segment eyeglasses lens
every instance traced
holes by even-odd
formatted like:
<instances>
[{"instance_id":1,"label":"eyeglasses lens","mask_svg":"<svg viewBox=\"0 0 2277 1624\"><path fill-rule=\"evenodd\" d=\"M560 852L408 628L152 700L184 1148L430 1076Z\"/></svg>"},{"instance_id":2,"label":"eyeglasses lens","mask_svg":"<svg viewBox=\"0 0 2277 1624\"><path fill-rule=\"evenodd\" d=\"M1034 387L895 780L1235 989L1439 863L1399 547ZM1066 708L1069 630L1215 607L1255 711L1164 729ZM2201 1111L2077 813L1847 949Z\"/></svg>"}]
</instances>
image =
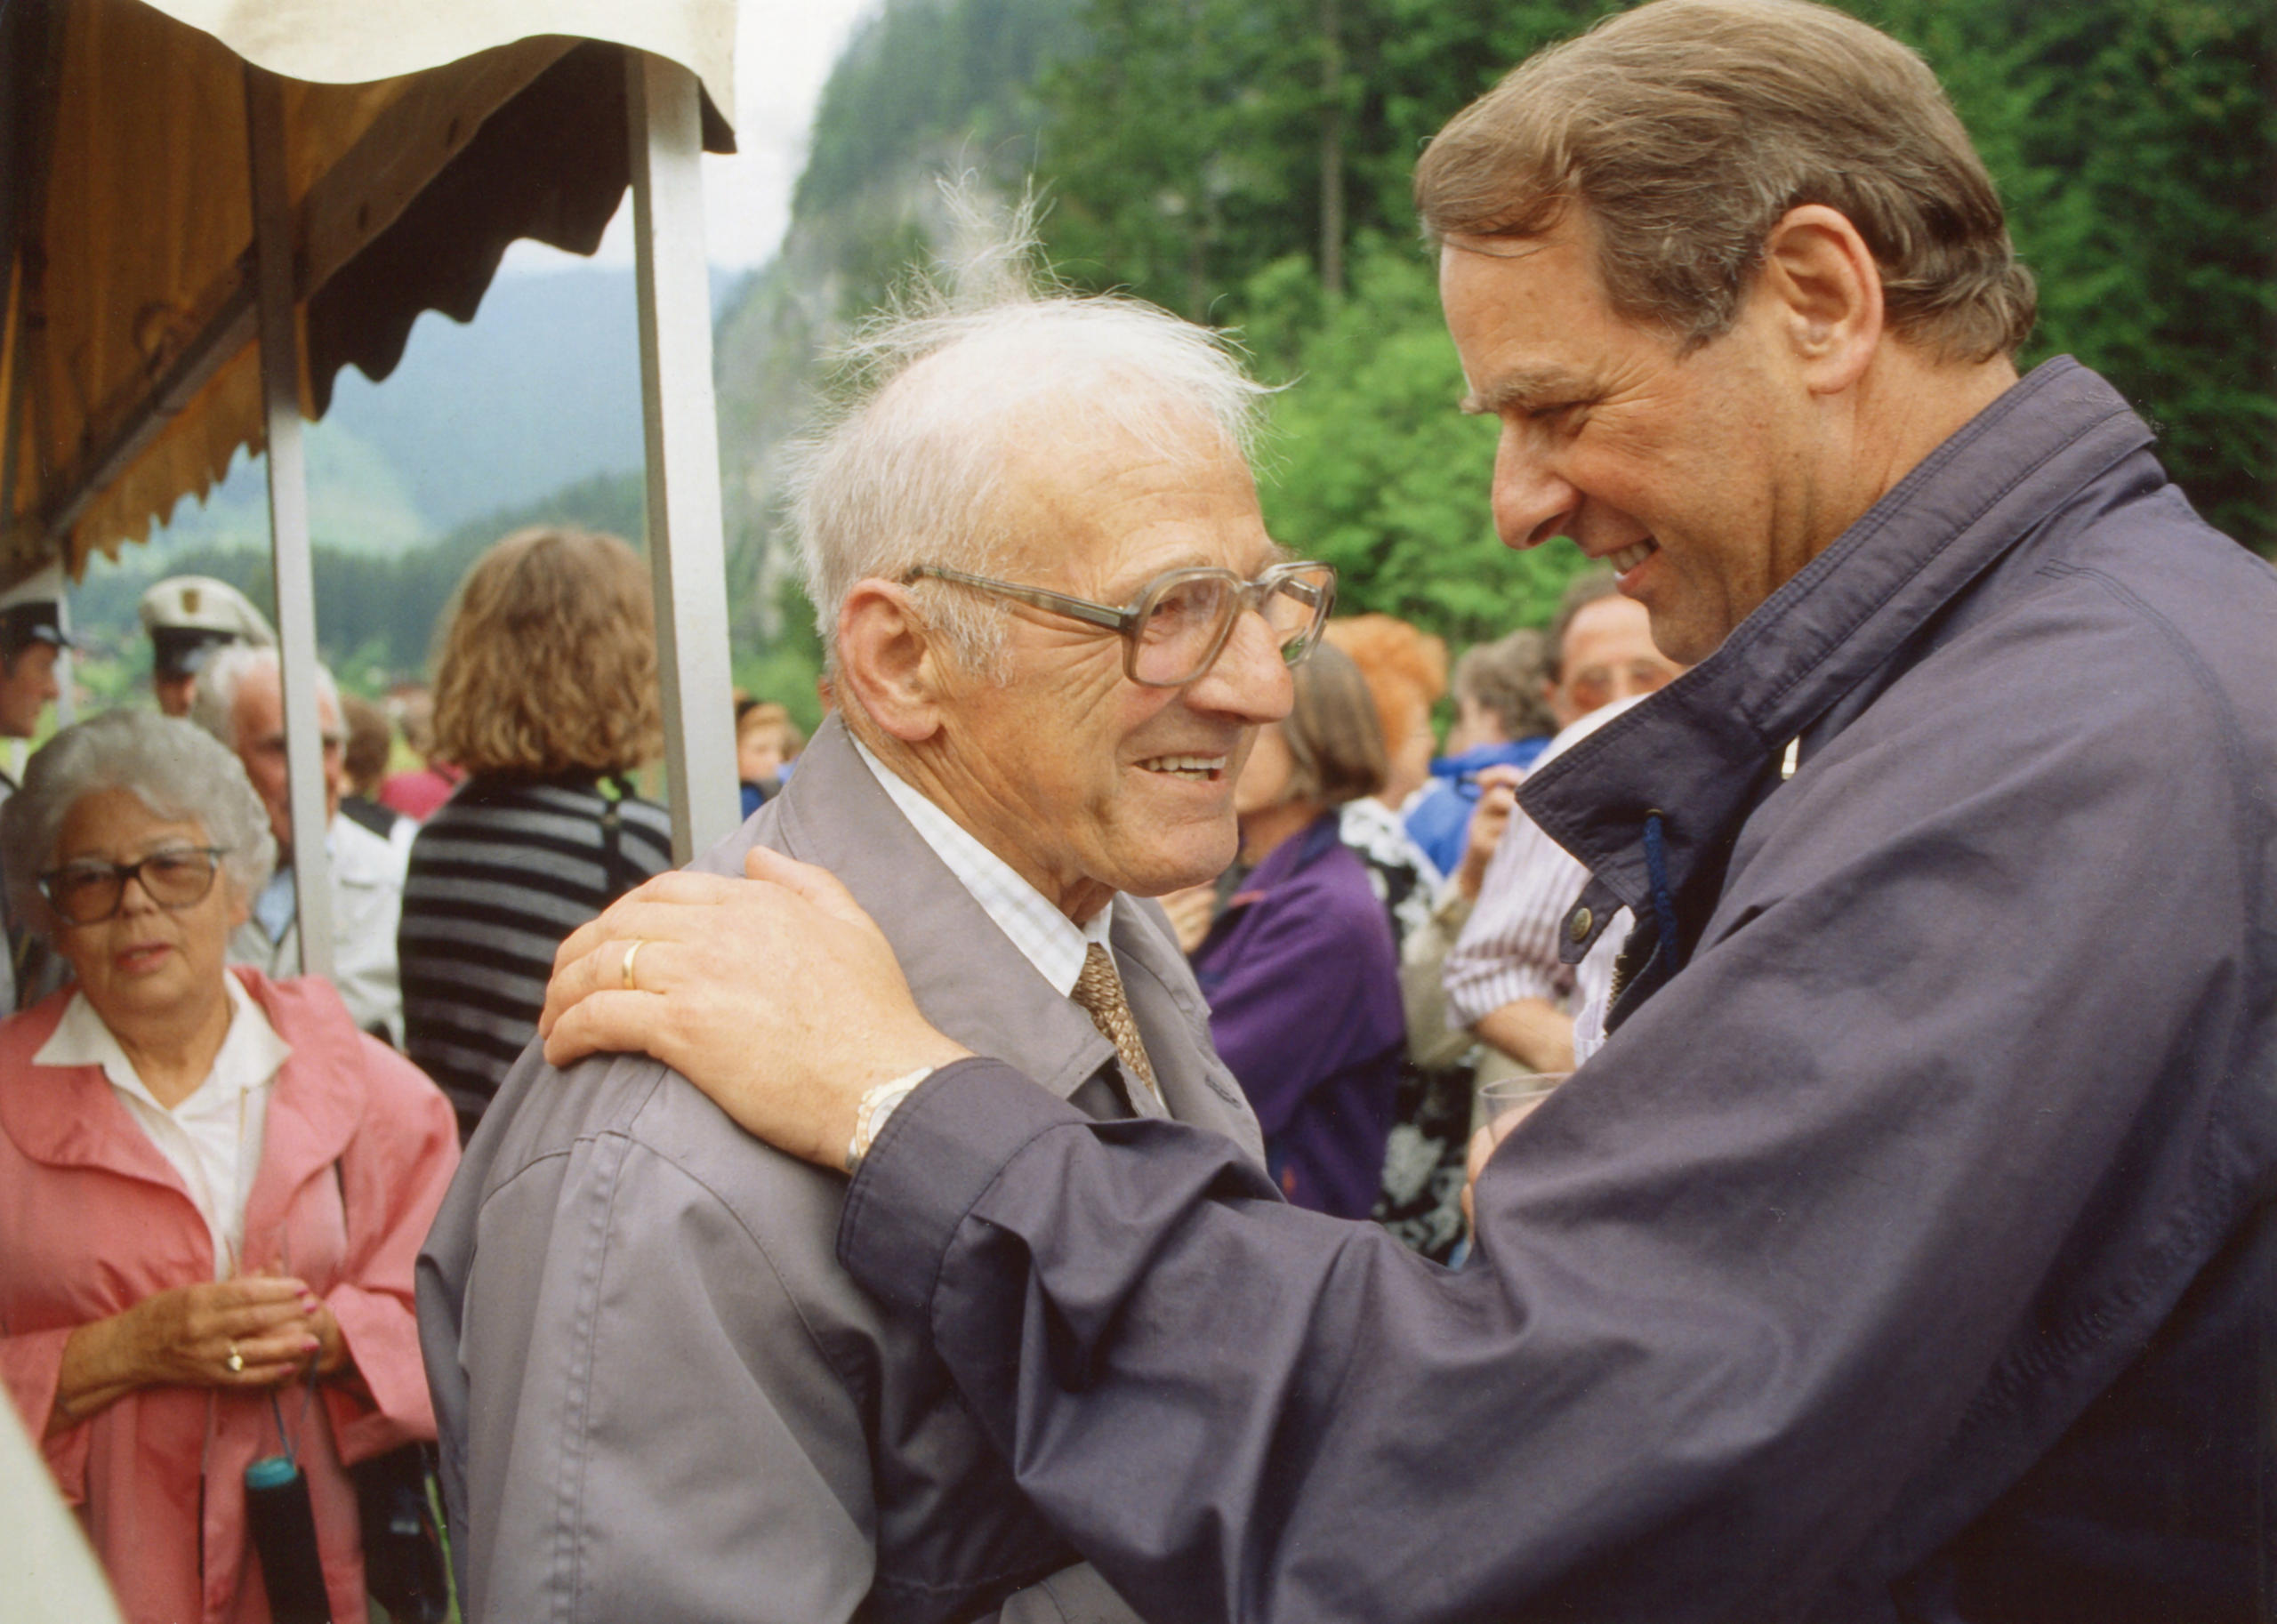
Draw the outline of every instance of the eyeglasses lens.
<instances>
[{"instance_id":1,"label":"eyeglasses lens","mask_svg":"<svg viewBox=\"0 0 2277 1624\"><path fill-rule=\"evenodd\" d=\"M1211 656L1238 606L1237 587L1224 575L1198 575L1171 580L1157 589L1144 606L1135 640L1135 674L1141 682L1173 686L1191 678Z\"/></svg>"},{"instance_id":2,"label":"eyeglasses lens","mask_svg":"<svg viewBox=\"0 0 2277 1624\"><path fill-rule=\"evenodd\" d=\"M1199 677L1215 656L1245 599L1255 591L1221 572L1172 578L1157 587L1144 605L1133 647L1132 674L1141 682L1160 686L1179 686ZM1324 568L1293 573L1275 578L1258 605L1285 658L1292 664L1303 658L1316 640L1332 598L1333 573Z\"/></svg>"},{"instance_id":3,"label":"eyeglasses lens","mask_svg":"<svg viewBox=\"0 0 2277 1624\"><path fill-rule=\"evenodd\" d=\"M195 848L156 853L133 864L73 864L44 877L45 893L59 914L68 923L82 925L106 921L119 911L127 877L137 877L152 901L166 908L187 907L203 899L212 888L217 867L210 853Z\"/></svg>"}]
</instances>

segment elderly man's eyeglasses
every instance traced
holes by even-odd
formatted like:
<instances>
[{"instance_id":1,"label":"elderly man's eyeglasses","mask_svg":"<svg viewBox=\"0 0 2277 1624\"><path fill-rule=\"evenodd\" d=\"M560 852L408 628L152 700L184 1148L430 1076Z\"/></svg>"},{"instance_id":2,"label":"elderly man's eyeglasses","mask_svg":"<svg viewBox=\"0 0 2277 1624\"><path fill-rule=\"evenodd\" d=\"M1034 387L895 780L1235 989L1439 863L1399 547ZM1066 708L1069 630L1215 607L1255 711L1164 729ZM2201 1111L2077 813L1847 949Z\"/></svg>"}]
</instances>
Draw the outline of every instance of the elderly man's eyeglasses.
<instances>
[{"instance_id":1,"label":"elderly man's eyeglasses","mask_svg":"<svg viewBox=\"0 0 2277 1624\"><path fill-rule=\"evenodd\" d=\"M164 848L129 864L90 859L72 862L38 875L38 888L62 921L77 927L100 923L115 917L122 908L125 882L135 879L153 902L168 910L186 909L203 900L212 889L224 848L186 847Z\"/></svg>"},{"instance_id":2,"label":"elderly man's eyeglasses","mask_svg":"<svg viewBox=\"0 0 2277 1624\"><path fill-rule=\"evenodd\" d=\"M1123 639L1125 674L1144 687L1179 687L1200 679L1215 663L1242 612L1253 609L1264 618L1286 663L1300 663L1315 646L1333 604L1337 575L1332 566L1300 560L1275 565L1251 582L1227 569L1200 566L1172 570L1152 580L1130 604L1118 608L1041 589L928 566L914 567L902 579L905 585L925 577L966 586L1117 633Z\"/></svg>"}]
</instances>

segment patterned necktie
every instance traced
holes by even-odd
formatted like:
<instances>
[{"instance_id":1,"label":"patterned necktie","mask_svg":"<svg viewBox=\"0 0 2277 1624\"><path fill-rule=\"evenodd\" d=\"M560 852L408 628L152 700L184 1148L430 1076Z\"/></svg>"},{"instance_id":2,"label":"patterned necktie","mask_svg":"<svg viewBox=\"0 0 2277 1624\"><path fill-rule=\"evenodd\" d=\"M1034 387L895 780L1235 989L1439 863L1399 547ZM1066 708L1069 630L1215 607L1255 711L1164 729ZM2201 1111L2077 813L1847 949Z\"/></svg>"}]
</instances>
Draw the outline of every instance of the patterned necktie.
<instances>
[{"instance_id":1,"label":"patterned necktie","mask_svg":"<svg viewBox=\"0 0 2277 1624\"><path fill-rule=\"evenodd\" d=\"M1160 1090L1129 1006L1122 983L1109 951L1103 944L1089 944L1082 969L1071 997L1088 1012L1098 1031L1113 1043L1122 1058L1158 1098Z\"/></svg>"}]
</instances>

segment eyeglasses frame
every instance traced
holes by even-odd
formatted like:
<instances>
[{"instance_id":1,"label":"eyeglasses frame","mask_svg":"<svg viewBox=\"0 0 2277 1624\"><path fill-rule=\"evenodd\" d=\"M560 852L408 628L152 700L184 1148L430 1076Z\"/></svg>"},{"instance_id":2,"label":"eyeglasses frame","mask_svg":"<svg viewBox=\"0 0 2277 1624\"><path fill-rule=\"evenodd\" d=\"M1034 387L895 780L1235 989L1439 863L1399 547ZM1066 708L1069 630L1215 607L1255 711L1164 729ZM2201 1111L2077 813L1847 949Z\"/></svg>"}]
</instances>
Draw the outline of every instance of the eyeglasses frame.
<instances>
[{"instance_id":1,"label":"eyeglasses frame","mask_svg":"<svg viewBox=\"0 0 2277 1624\"><path fill-rule=\"evenodd\" d=\"M141 886L153 904L167 912L179 912L196 907L210 896L221 871L221 860L231 848L214 846L183 846L165 848L147 854L132 864L82 858L36 876L40 894L62 922L76 929L105 923L117 917L125 907L126 885L131 880ZM74 866L88 870L107 866L117 883L117 895L109 911L98 918L81 921L66 916L50 888L52 882L60 880ZM195 897L176 904L160 900L141 876L143 866L160 858L179 857L194 853L205 856L213 864L205 888Z\"/></svg>"},{"instance_id":2,"label":"eyeglasses frame","mask_svg":"<svg viewBox=\"0 0 2277 1624\"><path fill-rule=\"evenodd\" d=\"M1315 560L1289 560L1271 566L1255 580L1243 580L1235 571L1215 566L1195 566L1169 570L1147 582L1130 605L1117 607L1041 588L972 575L941 566L915 565L900 578L904 586L928 578L966 586L1117 633L1123 639L1125 676L1140 686L1161 688L1183 687L1201 679L1211 669L1243 612L1260 611L1267 599L1301 570L1327 571L1328 579L1311 628L1291 655L1283 650L1289 664L1295 665L1310 653L1332 610L1338 583L1336 567ZM1232 581L1240 595L1238 608L1227 618L1206 654L1198 661L1192 674L1174 682L1152 681L1138 675L1135 668L1138 647L1137 635L1143 608L1170 585L1197 578L1221 578Z\"/></svg>"}]
</instances>

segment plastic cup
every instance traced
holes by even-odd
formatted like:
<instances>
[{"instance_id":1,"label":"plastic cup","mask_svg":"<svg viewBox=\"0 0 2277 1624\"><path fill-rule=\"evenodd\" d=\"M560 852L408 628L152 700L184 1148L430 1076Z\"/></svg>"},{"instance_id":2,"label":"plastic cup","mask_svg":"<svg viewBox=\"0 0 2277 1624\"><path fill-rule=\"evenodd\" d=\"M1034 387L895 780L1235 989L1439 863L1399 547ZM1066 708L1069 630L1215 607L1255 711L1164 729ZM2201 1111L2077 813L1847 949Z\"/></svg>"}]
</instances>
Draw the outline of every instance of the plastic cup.
<instances>
[{"instance_id":1,"label":"plastic cup","mask_svg":"<svg viewBox=\"0 0 2277 1624\"><path fill-rule=\"evenodd\" d=\"M1490 1146L1496 1145L1571 1075L1571 1073L1524 1073L1481 1084L1477 1091L1479 1104L1476 1117L1482 1130L1488 1131Z\"/></svg>"},{"instance_id":2,"label":"plastic cup","mask_svg":"<svg viewBox=\"0 0 2277 1624\"><path fill-rule=\"evenodd\" d=\"M1533 1073L1500 1078L1480 1085L1476 1090L1475 1117L1480 1125L1474 1130L1468 1149L1466 1184L1462 1197L1467 1221L1473 1218L1471 1195L1481 1173L1499 1144L1557 1088L1568 1079L1570 1073Z\"/></svg>"}]
</instances>

